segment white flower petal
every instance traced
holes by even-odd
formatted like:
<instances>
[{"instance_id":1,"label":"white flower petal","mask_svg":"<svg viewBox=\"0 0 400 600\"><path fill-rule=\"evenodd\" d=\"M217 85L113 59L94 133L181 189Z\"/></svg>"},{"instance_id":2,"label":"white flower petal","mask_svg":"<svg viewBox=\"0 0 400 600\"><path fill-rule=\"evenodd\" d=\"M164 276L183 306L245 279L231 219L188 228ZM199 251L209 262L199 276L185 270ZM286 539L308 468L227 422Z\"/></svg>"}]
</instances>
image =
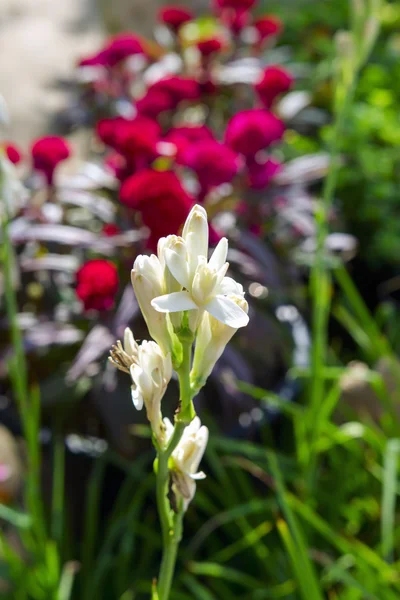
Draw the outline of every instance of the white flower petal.
<instances>
[{"instance_id":1,"label":"white flower petal","mask_svg":"<svg viewBox=\"0 0 400 600\"><path fill-rule=\"evenodd\" d=\"M198 308L188 292L183 291L179 292L175 292L154 298L151 302L151 304L157 311L162 312L176 312L188 310L197 309Z\"/></svg>"},{"instance_id":2,"label":"white flower petal","mask_svg":"<svg viewBox=\"0 0 400 600\"><path fill-rule=\"evenodd\" d=\"M203 206L196 204L191 210L187 218L183 228L182 235L183 238L186 239L186 237L189 232L194 230L199 226L194 223L198 223L201 219L201 221L207 221L207 213ZM208 229L207 234L208 236Z\"/></svg>"},{"instance_id":3,"label":"white flower petal","mask_svg":"<svg viewBox=\"0 0 400 600\"><path fill-rule=\"evenodd\" d=\"M227 262L220 267L217 273L217 277L215 287L217 288L216 289L220 287L222 282L224 279L227 271L229 267L229 263Z\"/></svg>"},{"instance_id":4,"label":"white flower petal","mask_svg":"<svg viewBox=\"0 0 400 600\"><path fill-rule=\"evenodd\" d=\"M228 295L233 295L244 296L243 286L230 277L224 277L220 285L219 289L221 294Z\"/></svg>"},{"instance_id":5,"label":"white flower petal","mask_svg":"<svg viewBox=\"0 0 400 600\"><path fill-rule=\"evenodd\" d=\"M203 471L192 474L188 473L187 475L193 480L201 480L206 478L206 475Z\"/></svg>"},{"instance_id":6,"label":"white flower petal","mask_svg":"<svg viewBox=\"0 0 400 600\"><path fill-rule=\"evenodd\" d=\"M247 325L249 320L248 315L231 299L221 295L218 295L211 299L204 307L208 312L218 320L227 325L236 329Z\"/></svg>"},{"instance_id":7,"label":"white flower petal","mask_svg":"<svg viewBox=\"0 0 400 600\"><path fill-rule=\"evenodd\" d=\"M209 261L208 266L213 269L218 270L223 266L226 261L227 254L228 250L228 242L227 238L222 238L218 243Z\"/></svg>"},{"instance_id":8,"label":"white flower petal","mask_svg":"<svg viewBox=\"0 0 400 600\"><path fill-rule=\"evenodd\" d=\"M189 288L189 277L188 264L186 259L185 261L185 257L170 249L165 249L164 254L165 260L168 268L172 274L175 279L184 287Z\"/></svg>"},{"instance_id":9,"label":"white flower petal","mask_svg":"<svg viewBox=\"0 0 400 600\"><path fill-rule=\"evenodd\" d=\"M136 410L140 411L143 407L143 397L137 389L132 384L131 389L131 393L132 401L136 409Z\"/></svg>"},{"instance_id":10,"label":"white flower petal","mask_svg":"<svg viewBox=\"0 0 400 600\"><path fill-rule=\"evenodd\" d=\"M131 356L136 356L138 351L138 345L134 339L133 332L129 329L131 328L126 328L124 332L124 348L127 353Z\"/></svg>"},{"instance_id":11,"label":"white flower petal","mask_svg":"<svg viewBox=\"0 0 400 600\"><path fill-rule=\"evenodd\" d=\"M164 426L165 426L165 430L166 440L169 441L169 440L172 436L174 432L174 427L169 418L165 417L163 420Z\"/></svg>"}]
</instances>

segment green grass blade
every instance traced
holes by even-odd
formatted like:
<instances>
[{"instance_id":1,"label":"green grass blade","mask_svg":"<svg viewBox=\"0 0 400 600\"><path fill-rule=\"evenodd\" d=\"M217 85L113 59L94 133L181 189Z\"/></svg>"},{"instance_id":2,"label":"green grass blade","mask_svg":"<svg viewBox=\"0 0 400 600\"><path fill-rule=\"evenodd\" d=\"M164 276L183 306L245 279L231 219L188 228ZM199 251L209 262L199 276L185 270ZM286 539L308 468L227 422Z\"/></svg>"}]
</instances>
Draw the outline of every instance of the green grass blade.
<instances>
[{"instance_id":1,"label":"green grass blade","mask_svg":"<svg viewBox=\"0 0 400 600\"><path fill-rule=\"evenodd\" d=\"M292 548L291 544L294 543L294 556L291 555L295 575L304 600L323 600L322 593L314 567L309 557L308 549L302 532L290 505L288 501L288 495L284 485L276 456L271 452L267 453L271 473L275 480L278 498L288 526L288 533L285 538L285 542ZM282 532L286 533L285 529L281 530L281 536Z\"/></svg>"},{"instance_id":2,"label":"green grass blade","mask_svg":"<svg viewBox=\"0 0 400 600\"><path fill-rule=\"evenodd\" d=\"M211 562L190 562L187 567L193 574L211 577L225 580L238 585L244 588L257 590L260 586L260 580L248 575L245 573L233 568L223 566L217 563Z\"/></svg>"},{"instance_id":3,"label":"green grass blade","mask_svg":"<svg viewBox=\"0 0 400 600\"><path fill-rule=\"evenodd\" d=\"M381 531L382 547L382 556L391 562L393 558L396 498L397 475L398 465L398 459L400 451L400 439L392 439L388 441L384 457L384 465L382 495Z\"/></svg>"}]
</instances>

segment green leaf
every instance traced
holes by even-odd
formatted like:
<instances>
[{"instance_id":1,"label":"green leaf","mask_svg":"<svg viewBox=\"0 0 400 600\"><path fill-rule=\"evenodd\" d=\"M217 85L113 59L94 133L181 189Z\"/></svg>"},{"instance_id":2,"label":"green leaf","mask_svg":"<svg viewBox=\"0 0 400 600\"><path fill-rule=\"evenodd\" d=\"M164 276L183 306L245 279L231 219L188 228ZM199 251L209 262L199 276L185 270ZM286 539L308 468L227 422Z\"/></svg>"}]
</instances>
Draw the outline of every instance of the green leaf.
<instances>
[{"instance_id":1,"label":"green leaf","mask_svg":"<svg viewBox=\"0 0 400 600\"><path fill-rule=\"evenodd\" d=\"M294 574L296 578L299 588L303 600L324 600L314 567L309 557L308 551L308 547L305 541L304 536L288 501L287 493L275 454L271 452L267 453L271 472L275 480L278 497L281 506L287 522L282 520L278 522L278 528L282 538L290 556Z\"/></svg>"},{"instance_id":2,"label":"green leaf","mask_svg":"<svg viewBox=\"0 0 400 600\"><path fill-rule=\"evenodd\" d=\"M400 439L392 439L387 442L384 458L384 465L382 495L381 535L382 541L382 555L389 561L393 561L394 539L395 515L398 460L400 449Z\"/></svg>"},{"instance_id":3,"label":"green leaf","mask_svg":"<svg viewBox=\"0 0 400 600\"><path fill-rule=\"evenodd\" d=\"M0 503L0 519L2 519L14 526L21 529L27 529L31 526L32 520L31 516L26 513L24 513Z\"/></svg>"},{"instance_id":4,"label":"green leaf","mask_svg":"<svg viewBox=\"0 0 400 600\"><path fill-rule=\"evenodd\" d=\"M188 568L193 574L200 575L216 578L220 578L227 581L235 583L240 586L249 589L258 589L260 585L260 581L259 580L236 569L226 567L213 562L191 562L188 564Z\"/></svg>"}]
</instances>

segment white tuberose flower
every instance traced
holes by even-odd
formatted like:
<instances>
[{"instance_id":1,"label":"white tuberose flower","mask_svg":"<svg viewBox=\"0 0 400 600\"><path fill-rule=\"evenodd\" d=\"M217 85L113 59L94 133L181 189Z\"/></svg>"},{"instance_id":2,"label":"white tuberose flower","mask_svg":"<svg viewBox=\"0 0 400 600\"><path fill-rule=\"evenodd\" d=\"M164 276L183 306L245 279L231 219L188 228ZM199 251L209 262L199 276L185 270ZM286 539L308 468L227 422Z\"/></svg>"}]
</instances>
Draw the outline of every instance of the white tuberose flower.
<instances>
[{"instance_id":1,"label":"white tuberose flower","mask_svg":"<svg viewBox=\"0 0 400 600\"><path fill-rule=\"evenodd\" d=\"M196 309L205 310L218 320L231 327L236 328L246 326L249 320L245 311L228 296L237 293L238 285L231 278L225 277L229 265L226 261L228 245L226 237L220 240L209 261L207 263L208 247L208 227L206 210L199 205L195 205L188 216L183 230L182 237L178 237L163 251L166 264L173 277L179 282L184 290L165 294L155 298L151 302L152 306L161 313L186 311ZM240 295L244 296L243 289Z\"/></svg>"},{"instance_id":2,"label":"white tuberose flower","mask_svg":"<svg viewBox=\"0 0 400 600\"><path fill-rule=\"evenodd\" d=\"M124 347L119 340L110 352L110 361L119 369L130 374L132 379L131 391L133 404L137 410L141 410L144 404L146 408L147 417L156 436L160 440L163 436L163 430L161 410L161 401L172 375L171 354L164 355L160 347L154 341L143 341L140 345L135 341L131 330L126 328L124 334Z\"/></svg>"},{"instance_id":3,"label":"white tuberose flower","mask_svg":"<svg viewBox=\"0 0 400 600\"><path fill-rule=\"evenodd\" d=\"M179 443L173 452L172 456L174 463L174 468L172 472L175 492L183 497L184 510L186 510L189 504L195 495L196 485L196 480L204 479L206 476L202 471L198 472L198 468L208 442L208 428L201 425L200 419L196 416L192 421L185 429ZM174 431L174 427L168 418L164 418L167 442L172 436Z\"/></svg>"}]
</instances>

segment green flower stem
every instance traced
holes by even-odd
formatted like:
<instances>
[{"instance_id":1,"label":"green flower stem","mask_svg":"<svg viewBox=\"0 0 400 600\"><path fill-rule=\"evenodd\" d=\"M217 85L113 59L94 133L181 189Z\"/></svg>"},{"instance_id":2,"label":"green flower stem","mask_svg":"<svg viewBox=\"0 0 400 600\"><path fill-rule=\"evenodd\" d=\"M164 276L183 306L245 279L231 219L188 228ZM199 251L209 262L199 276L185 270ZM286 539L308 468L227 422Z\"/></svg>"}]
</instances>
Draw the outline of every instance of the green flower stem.
<instances>
[{"instance_id":1,"label":"green flower stem","mask_svg":"<svg viewBox=\"0 0 400 600\"><path fill-rule=\"evenodd\" d=\"M169 460L174 450L178 445L186 426L191 422L195 415L192 399L193 393L190 384L191 353L192 339L181 339L183 351L183 360L177 372L180 386L180 406L175 421L174 432L166 448L158 450L157 486L156 490L158 510L161 524L163 544L163 553L157 587L158 600L168 600L170 594L178 549L182 534L183 506L179 506L176 513L171 507L168 496L169 492Z\"/></svg>"}]
</instances>

